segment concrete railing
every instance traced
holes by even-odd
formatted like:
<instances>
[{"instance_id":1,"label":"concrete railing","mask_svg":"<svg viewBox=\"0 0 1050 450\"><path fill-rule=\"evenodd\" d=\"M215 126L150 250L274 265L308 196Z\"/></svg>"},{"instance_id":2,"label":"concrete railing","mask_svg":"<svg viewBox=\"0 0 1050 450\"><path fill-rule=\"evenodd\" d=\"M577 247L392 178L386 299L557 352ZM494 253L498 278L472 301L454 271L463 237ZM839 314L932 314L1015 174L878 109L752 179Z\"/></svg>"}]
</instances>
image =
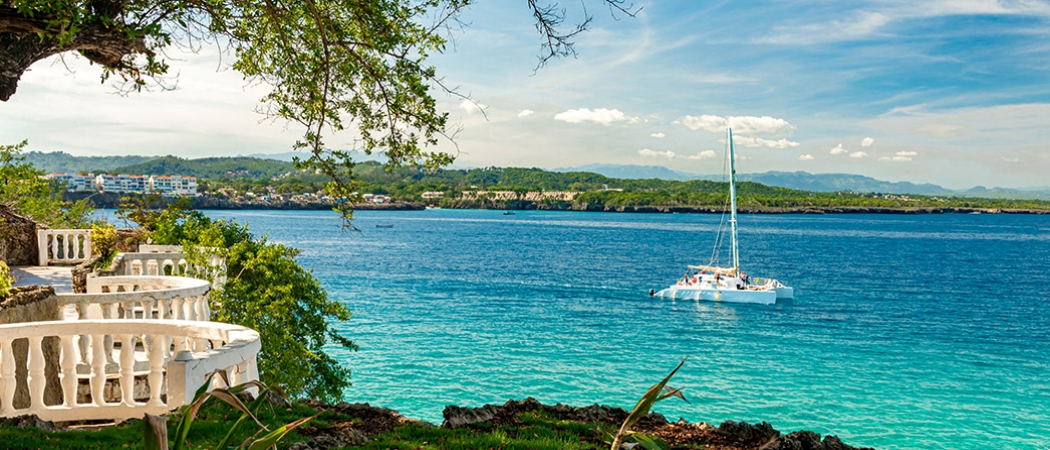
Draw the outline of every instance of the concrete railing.
<instances>
[{"instance_id":1,"label":"concrete railing","mask_svg":"<svg viewBox=\"0 0 1050 450\"><path fill-rule=\"evenodd\" d=\"M0 418L34 414L46 421L119 420L140 417L145 413L162 414L192 401L195 392L214 370L228 370L232 385L258 379L256 359L261 346L258 333L248 328L223 323L133 319L38 322L0 326ZM110 349L104 342L110 335L117 343ZM78 348L85 344L89 351L83 354ZM212 379L213 385L222 385L218 377Z\"/></svg>"},{"instance_id":2,"label":"concrete railing","mask_svg":"<svg viewBox=\"0 0 1050 450\"><path fill-rule=\"evenodd\" d=\"M37 237L39 261L38 265L45 266L55 264L78 264L91 258L91 249L90 230L84 229L67 229L63 230L49 229L37 230Z\"/></svg>"},{"instance_id":3,"label":"concrete railing","mask_svg":"<svg viewBox=\"0 0 1050 450\"><path fill-rule=\"evenodd\" d=\"M209 321L212 316L207 297L212 286L205 280L185 277L163 276L128 276L100 277L88 276L87 281L87 294L58 294L60 307L74 307L78 320L105 319L160 319L202 321Z\"/></svg>"},{"instance_id":4,"label":"concrete railing","mask_svg":"<svg viewBox=\"0 0 1050 450\"><path fill-rule=\"evenodd\" d=\"M226 279L226 267L224 258L217 255L209 255L207 265L194 265L189 263L180 246L164 246L140 245L140 253L122 253L118 256L120 261L114 263L116 268L119 263L118 274L129 276L161 276L165 275L203 278L212 278L213 288L221 288ZM145 251L142 249L153 250L159 248L178 251Z\"/></svg>"}]
</instances>

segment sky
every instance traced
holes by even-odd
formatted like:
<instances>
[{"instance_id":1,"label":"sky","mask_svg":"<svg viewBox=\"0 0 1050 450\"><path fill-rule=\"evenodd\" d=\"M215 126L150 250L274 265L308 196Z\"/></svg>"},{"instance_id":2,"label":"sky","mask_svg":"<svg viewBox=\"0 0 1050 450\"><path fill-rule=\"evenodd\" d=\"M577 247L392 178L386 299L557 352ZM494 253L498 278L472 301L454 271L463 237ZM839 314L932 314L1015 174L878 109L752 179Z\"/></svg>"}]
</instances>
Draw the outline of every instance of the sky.
<instances>
[{"instance_id":1,"label":"sky","mask_svg":"<svg viewBox=\"0 0 1050 450\"><path fill-rule=\"evenodd\" d=\"M702 174L722 173L726 126L733 126L739 172L796 171L861 174L889 181L929 182L956 189L978 185L1018 188L1050 185L1050 1L927 0L913 1L760 0L744 2L680 0L636 1L634 18L612 13L597 0L583 0L594 20L591 29L576 39L577 58L558 59L536 70L541 43L524 0L481 0L466 11L447 51L430 59L447 85L456 86L476 103L438 93L439 105L461 129L454 143L444 141L439 148L455 153L458 167L514 166L556 168L595 163L653 165ZM177 155L189 158L289 151L302 130L284 123L269 121L254 111L267 88L246 83L213 48L195 53L169 53L176 89L115 96L113 87L99 82L99 70L72 56L38 62L25 74L13 99L0 105L0 142L10 144L29 138L29 150L62 151L77 155ZM352 148L353 132L328 138L332 147ZM571 21L583 15L580 2L564 2Z\"/></svg>"}]
</instances>

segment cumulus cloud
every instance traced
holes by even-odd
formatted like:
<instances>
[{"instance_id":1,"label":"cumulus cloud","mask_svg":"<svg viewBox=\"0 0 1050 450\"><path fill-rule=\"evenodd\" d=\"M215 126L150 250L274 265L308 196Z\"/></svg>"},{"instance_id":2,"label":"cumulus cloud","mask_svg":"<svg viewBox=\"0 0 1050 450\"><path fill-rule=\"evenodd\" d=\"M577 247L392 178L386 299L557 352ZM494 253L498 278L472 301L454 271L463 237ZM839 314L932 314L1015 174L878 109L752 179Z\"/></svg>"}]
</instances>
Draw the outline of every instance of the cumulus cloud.
<instances>
[{"instance_id":1,"label":"cumulus cloud","mask_svg":"<svg viewBox=\"0 0 1050 450\"><path fill-rule=\"evenodd\" d=\"M870 137L866 137L862 139L861 144L862 147L870 147L874 144L875 140L875 139Z\"/></svg>"},{"instance_id":2,"label":"cumulus cloud","mask_svg":"<svg viewBox=\"0 0 1050 450\"><path fill-rule=\"evenodd\" d=\"M801 144L784 138L777 140L772 140L760 138L748 137L734 137L734 143L744 147L753 148L768 148L783 149L797 147Z\"/></svg>"},{"instance_id":3,"label":"cumulus cloud","mask_svg":"<svg viewBox=\"0 0 1050 450\"><path fill-rule=\"evenodd\" d=\"M593 122L608 126L613 123L620 122L635 123L640 120L636 117L630 116L617 109L608 109L600 108L592 110L587 108L581 108L573 110L571 109L555 115L553 119L570 123L574 123Z\"/></svg>"},{"instance_id":4,"label":"cumulus cloud","mask_svg":"<svg viewBox=\"0 0 1050 450\"><path fill-rule=\"evenodd\" d=\"M835 155L844 154L848 152L842 145L840 142L838 145L830 150L830 154Z\"/></svg>"},{"instance_id":5,"label":"cumulus cloud","mask_svg":"<svg viewBox=\"0 0 1050 450\"><path fill-rule=\"evenodd\" d=\"M517 117L521 118L530 116L530 115L534 114L534 111L527 109L522 109L517 115Z\"/></svg>"},{"instance_id":6,"label":"cumulus cloud","mask_svg":"<svg viewBox=\"0 0 1050 450\"><path fill-rule=\"evenodd\" d=\"M868 156L868 154L862 151L858 151L856 152L850 153L849 157L858 159L863 158Z\"/></svg>"},{"instance_id":7,"label":"cumulus cloud","mask_svg":"<svg viewBox=\"0 0 1050 450\"><path fill-rule=\"evenodd\" d=\"M666 134L662 132L658 132L650 134L651 137L658 138L662 139L662 138L666 137Z\"/></svg>"},{"instance_id":8,"label":"cumulus cloud","mask_svg":"<svg viewBox=\"0 0 1050 450\"><path fill-rule=\"evenodd\" d=\"M912 161L912 157L902 156L895 156L891 157L881 157L877 160L885 162L908 162Z\"/></svg>"},{"instance_id":9,"label":"cumulus cloud","mask_svg":"<svg viewBox=\"0 0 1050 450\"><path fill-rule=\"evenodd\" d=\"M897 156L908 157L913 157L918 155L918 153L913 151L900 151L895 153Z\"/></svg>"},{"instance_id":10,"label":"cumulus cloud","mask_svg":"<svg viewBox=\"0 0 1050 450\"><path fill-rule=\"evenodd\" d=\"M687 115L674 122L680 124L693 131L702 130L714 133L724 133L727 127L731 127L736 135L778 135L792 132L796 127L783 119L766 116L734 116L724 117L713 115L705 115L695 116Z\"/></svg>"},{"instance_id":11,"label":"cumulus cloud","mask_svg":"<svg viewBox=\"0 0 1050 450\"><path fill-rule=\"evenodd\" d=\"M712 150L705 150L693 155L686 157L691 160L697 160L713 158L716 156L716 152Z\"/></svg>"},{"instance_id":12,"label":"cumulus cloud","mask_svg":"<svg viewBox=\"0 0 1050 450\"><path fill-rule=\"evenodd\" d=\"M802 154L804 155L800 155L797 159L801 161L811 161L815 159L813 155L807 154Z\"/></svg>"},{"instance_id":13,"label":"cumulus cloud","mask_svg":"<svg viewBox=\"0 0 1050 450\"><path fill-rule=\"evenodd\" d=\"M463 99L459 104L458 107L463 110L468 114L472 114L476 113L481 112L488 108L485 104L477 103L467 99Z\"/></svg>"},{"instance_id":14,"label":"cumulus cloud","mask_svg":"<svg viewBox=\"0 0 1050 450\"><path fill-rule=\"evenodd\" d=\"M646 148L644 148L640 150L639 149L638 154L645 157L664 157L670 159L675 158L675 153L672 151L656 151Z\"/></svg>"}]
</instances>

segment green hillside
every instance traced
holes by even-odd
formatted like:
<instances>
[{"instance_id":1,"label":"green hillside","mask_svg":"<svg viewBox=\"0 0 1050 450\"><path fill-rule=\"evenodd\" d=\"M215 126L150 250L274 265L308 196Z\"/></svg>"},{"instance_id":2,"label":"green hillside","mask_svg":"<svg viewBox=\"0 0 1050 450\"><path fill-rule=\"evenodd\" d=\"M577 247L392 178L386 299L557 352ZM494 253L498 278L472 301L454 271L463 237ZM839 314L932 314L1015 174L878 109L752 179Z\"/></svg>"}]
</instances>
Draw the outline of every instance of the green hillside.
<instances>
[{"instance_id":1,"label":"green hillside","mask_svg":"<svg viewBox=\"0 0 1050 450\"><path fill-rule=\"evenodd\" d=\"M153 175L184 175L195 176L199 178L218 179L230 177L239 177L257 179L266 179L295 171L294 165L290 162L250 157L219 157L196 159L186 159L173 156L166 156L134 164L115 168L110 172L119 173Z\"/></svg>"},{"instance_id":2,"label":"green hillside","mask_svg":"<svg viewBox=\"0 0 1050 450\"><path fill-rule=\"evenodd\" d=\"M111 171L119 167L143 163L155 158L150 156L74 156L64 152L52 152L46 153L35 151L25 153L26 160L38 169L48 173L54 172L65 173L94 173Z\"/></svg>"}]
</instances>

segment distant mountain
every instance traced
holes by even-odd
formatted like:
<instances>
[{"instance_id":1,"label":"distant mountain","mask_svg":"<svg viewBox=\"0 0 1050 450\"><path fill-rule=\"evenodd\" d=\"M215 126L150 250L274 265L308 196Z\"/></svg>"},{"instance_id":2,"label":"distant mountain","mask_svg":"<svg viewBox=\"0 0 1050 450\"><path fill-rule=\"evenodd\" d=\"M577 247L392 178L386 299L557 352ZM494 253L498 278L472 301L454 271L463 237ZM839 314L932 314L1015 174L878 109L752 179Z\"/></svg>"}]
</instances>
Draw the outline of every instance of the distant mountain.
<instances>
[{"instance_id":1,"label":"distant mountain","mask_svg":"<svg viewBox=\"0 0 1050 450\"><path fill-rule=\"evenodd\" d=\"M722 176L706 175L674 170L661 166L646 166L611 164L600 164L596 163L577 167L557 168L550 170L554 172L587 172L596 173L610 178L625 179L658 179L679 181L702 180L721 180Z\"/></svg>"},{"instance_id":2,"label":"distant mountain","mask_svg":"<svg viewBox=\"0 0 1050 450\"><path fill-rule=\"evenodd\" d=\"M157 175L186 175L207 178L239 177L254 178L267 178L291 172L296 170L291 162L247 157L219 157L195 159L187 159L171 156L165 156L137 164L116 168L112 172L132 174Z\"/></svg>"},{"instance_id":3,"label":"distant mountain","mask_svg":"<svg viewBox=\"0 0 1050 450\"><path fill-rule=\"evenodd\" d=\"M301 159L306 159L312 155L306 151L290 151L292 152L274 153L270 154L262 153L254 153L246 155L246 157L276 160L290 162L297 156ZM355 162L370 161L382 161L386 159L381 155L367 155L362 152L350 151Z\"/></svg>"},{"instance_id":4,"label":"distant mountain","mask_svg":"<svg viewBox=\"0 0 1050 450\"><path fill-rule=\"evenodd\" d=\"M835 173L825 174L811 174L807 172L788 172L770 171L770 172L740 175L740 179L744 181L752 181L773 186L818 192L832 192L843 191L930 195L957 195L954 191L932 184L916 184L908 182L890 182L878 180L867 176Z\"/></svg>"},{"instance_id":5,"label":"distant mountain","mask_svg":"<svg viewBox=\"0 0 1050 450\"><path fill-rule=\"evenodd\" d=\"M26 160L38 169L50 173L54 172L63 173L93 173L110 171L118 167L142 163L155 158L148 156L74 156L64 152L51 152L47 153L32 151L25 154Z\"/></svg>"},{"instance_id":6,"label":"distant mountain","mask_svg":"<svg viewBox=\"0 0 1050 450\"><path fill-rule=\"evenodd\" d=\"M963 196L993 198L1028 199L1050 199L1050 187L1036 187L1015 189L1003 188L987 188L980 186L967 190L952 190L930 183L918 184L907 182L890 182L860 175L836 173L824 174L813 174L801 171L795 172L770 171L762 173L740 174L740 181L751 181L771 186L818 192L834 192L843 191L925 195ZM720 181L725 178L721 175L705 175L673 170L660 166L619 165L615 164L591 164L583 166L551 169L555 172L594 172L611 178L630 179L658 179L682 181L697 180L707 180Z\"/></svg>"}]
</instances>

